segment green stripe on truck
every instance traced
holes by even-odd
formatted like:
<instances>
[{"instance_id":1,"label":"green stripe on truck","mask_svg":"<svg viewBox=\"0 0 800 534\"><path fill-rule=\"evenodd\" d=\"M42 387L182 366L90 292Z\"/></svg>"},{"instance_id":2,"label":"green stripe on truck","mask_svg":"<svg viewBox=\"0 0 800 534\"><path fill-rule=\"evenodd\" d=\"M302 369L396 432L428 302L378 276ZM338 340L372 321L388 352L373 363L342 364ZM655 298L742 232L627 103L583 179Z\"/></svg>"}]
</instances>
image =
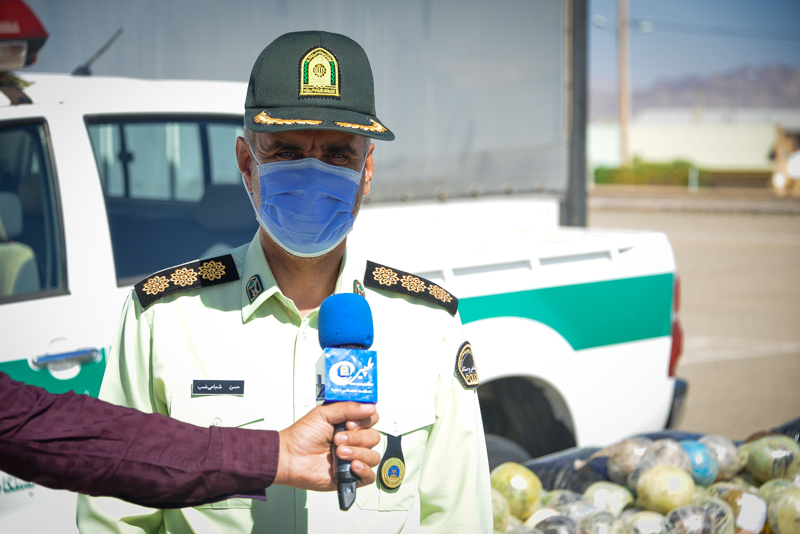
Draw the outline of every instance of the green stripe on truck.
<instances>
[{"instance_id":1,"label":"green stripe on truck","mask_svg":"<svg viewBox=\"0 0 800 534\"><path fill-rule=\"evenodd\" d=\"M79 374L72 379L62 380L53 377L47 369L35 370L30 367L27 360L19 360L0 363L0 371L9 375L12 379L43 388L52 393L64 393L70 391L74 391L79 394L86 394L94 397L98 396L105 368L105 350L100 350L103 356L99 362L87 363L82 366Z\"/></svg>"},{"instance_id":2,"label":"green stripe on truck","mask_svg":"<svg viewBox=\"0 0 800 534\"><path fill-rule=\"evenodd\" d=\"M585 349L670 335L673 287L673 273L658 275L590 283L460 299L459 310L463 323L498 317L518 317L531 319L546 324L561 334L575 350Z\"/></svg>"}]
</instances>

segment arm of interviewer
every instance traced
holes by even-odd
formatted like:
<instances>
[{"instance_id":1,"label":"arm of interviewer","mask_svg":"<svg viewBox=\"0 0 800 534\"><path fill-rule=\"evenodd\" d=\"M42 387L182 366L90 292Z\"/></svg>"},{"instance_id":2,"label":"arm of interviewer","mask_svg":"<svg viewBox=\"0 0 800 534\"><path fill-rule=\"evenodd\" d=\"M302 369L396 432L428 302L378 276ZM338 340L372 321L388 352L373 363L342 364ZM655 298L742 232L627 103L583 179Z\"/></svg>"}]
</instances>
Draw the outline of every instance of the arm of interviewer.
<instances>
[{"instance_id":1,"label":"arm of interviewer","mask_svg":"<svg viewBox=\"0 0 800 534\"><path fill-rule=\"evenodd\" d=\"M339 457L356 460L358 474L368 481L372 467L380 461L377 453L368 449L379 442L378 432L370 428L377 420L374 406L351 403L318 407L282 432L215 427L201 428L158 414L147 414L72 392L58 395L15 381L0 372L0 398L5 399L0 408L0 471L53 489L65 489L95 496L111 496L137 504L162 508L187 507L221 500L235 495L264 499L264 488L274 483L319 490L334 490L330 452L333 424L352 418L345 434L348 447L339 449ZM337 435L337 444L346 439Z\"/></svg>"}]
</instances>

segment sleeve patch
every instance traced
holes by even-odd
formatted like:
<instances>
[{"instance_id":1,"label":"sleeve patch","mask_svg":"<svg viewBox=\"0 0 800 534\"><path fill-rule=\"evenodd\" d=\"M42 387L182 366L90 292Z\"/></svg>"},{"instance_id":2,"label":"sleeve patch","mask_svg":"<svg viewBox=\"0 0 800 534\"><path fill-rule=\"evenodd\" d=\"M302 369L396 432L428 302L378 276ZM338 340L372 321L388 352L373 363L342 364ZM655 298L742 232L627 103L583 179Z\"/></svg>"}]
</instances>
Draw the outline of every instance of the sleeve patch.
<instances>
[{"instance_id":1,"label":"sleeve patch","mask_svg":"<svg viewBox=\"0 0 800 534\"><path fill-rule=\"evenodd\" d=\"M204 260L195 261L160 271L134 285L134 290L143 309L165 296L202 287L207 287L238 280L239 274L232 256L228 254L221 256Z\"/></svg>"},{"instance_id":2,"label":"sleeve patch","mask_svg":"<svg viewBox=\"0 0 800 534\"><path fill-rule=\"evenodd\" d=\"M391 268L368 261L363 284L368 287L375 289L381 289L422 299L440 306L447 310L452 315L456 314L458 307L458 299L454 296L433 282L406 272Z\"/></svg>"},{"instance_id":3,"label":"sleeve patch","mask_svg":"<svg viewBox=\"0 0 800 534\"><path fill-rule=\"evenodd\" d=\"M470 343L466 340L458 350L455 367L455 373L462 385L467 389L476 389L479 385L479 379L474 356Z\"/></svg>"}]
</instances>

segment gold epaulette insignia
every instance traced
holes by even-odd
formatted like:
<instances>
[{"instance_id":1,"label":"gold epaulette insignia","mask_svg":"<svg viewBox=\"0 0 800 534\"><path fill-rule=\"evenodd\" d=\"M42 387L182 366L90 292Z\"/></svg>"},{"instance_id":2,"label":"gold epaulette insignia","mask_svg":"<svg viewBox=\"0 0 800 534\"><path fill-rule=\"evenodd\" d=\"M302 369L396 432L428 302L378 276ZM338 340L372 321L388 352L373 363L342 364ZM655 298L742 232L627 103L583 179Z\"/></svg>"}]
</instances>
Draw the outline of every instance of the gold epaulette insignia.
<instances>
[{"instance_id":1,"label":"gold epaulette insignia","mask_svg":"<svg viewBox=\"0 0 800 534\"><path fill-rule=\"evenodd\" d=\"M452 315L456 314L458 307L458 299L442 288L434 283L425 279L400 270L391 268L368 261L363 284L368 287L375 289L382 289L419 298L438 305L444 308Z\"/></svg>"},{"instance_id":2,"label":"gold epaulette insignia","mask_svg":"<svg viewBox=\"0 0 800 534\"><path fill-rule=\"evenodd\" d=\"M218 257L190 262L155 273L133 286L142 308L146 308L153 303L165 296L202 287L206 287L234 281L240 278L233 257L229 254Z\"/></svg>"}]
</instances>

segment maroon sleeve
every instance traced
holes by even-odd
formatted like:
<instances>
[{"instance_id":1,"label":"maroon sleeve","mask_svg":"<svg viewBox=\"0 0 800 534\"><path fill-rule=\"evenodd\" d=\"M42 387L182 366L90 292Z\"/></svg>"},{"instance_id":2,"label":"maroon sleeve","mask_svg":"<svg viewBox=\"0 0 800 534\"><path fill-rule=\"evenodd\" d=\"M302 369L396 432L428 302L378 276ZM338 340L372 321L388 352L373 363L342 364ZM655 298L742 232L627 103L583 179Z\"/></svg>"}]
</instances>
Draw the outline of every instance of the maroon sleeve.
<instances>
[{"instance_id":1,"label":"maroon sleeve","mask_svg":"<svg viewBox=\"0 0 800 534\"><path fill-rule=\"evenodd\" d=\"M278 466L279 438L276 431L259 431L231 428L199 428L159 414L147 414L75 393L51 394L42 389L15 381L0 372L0 470L18 478L56 489L65 489L93 496L112 496L137 504L162 508L188 507L221 500L235 495L266 500L264 489L274 481Z\"/></svg>"}]
</instances>

